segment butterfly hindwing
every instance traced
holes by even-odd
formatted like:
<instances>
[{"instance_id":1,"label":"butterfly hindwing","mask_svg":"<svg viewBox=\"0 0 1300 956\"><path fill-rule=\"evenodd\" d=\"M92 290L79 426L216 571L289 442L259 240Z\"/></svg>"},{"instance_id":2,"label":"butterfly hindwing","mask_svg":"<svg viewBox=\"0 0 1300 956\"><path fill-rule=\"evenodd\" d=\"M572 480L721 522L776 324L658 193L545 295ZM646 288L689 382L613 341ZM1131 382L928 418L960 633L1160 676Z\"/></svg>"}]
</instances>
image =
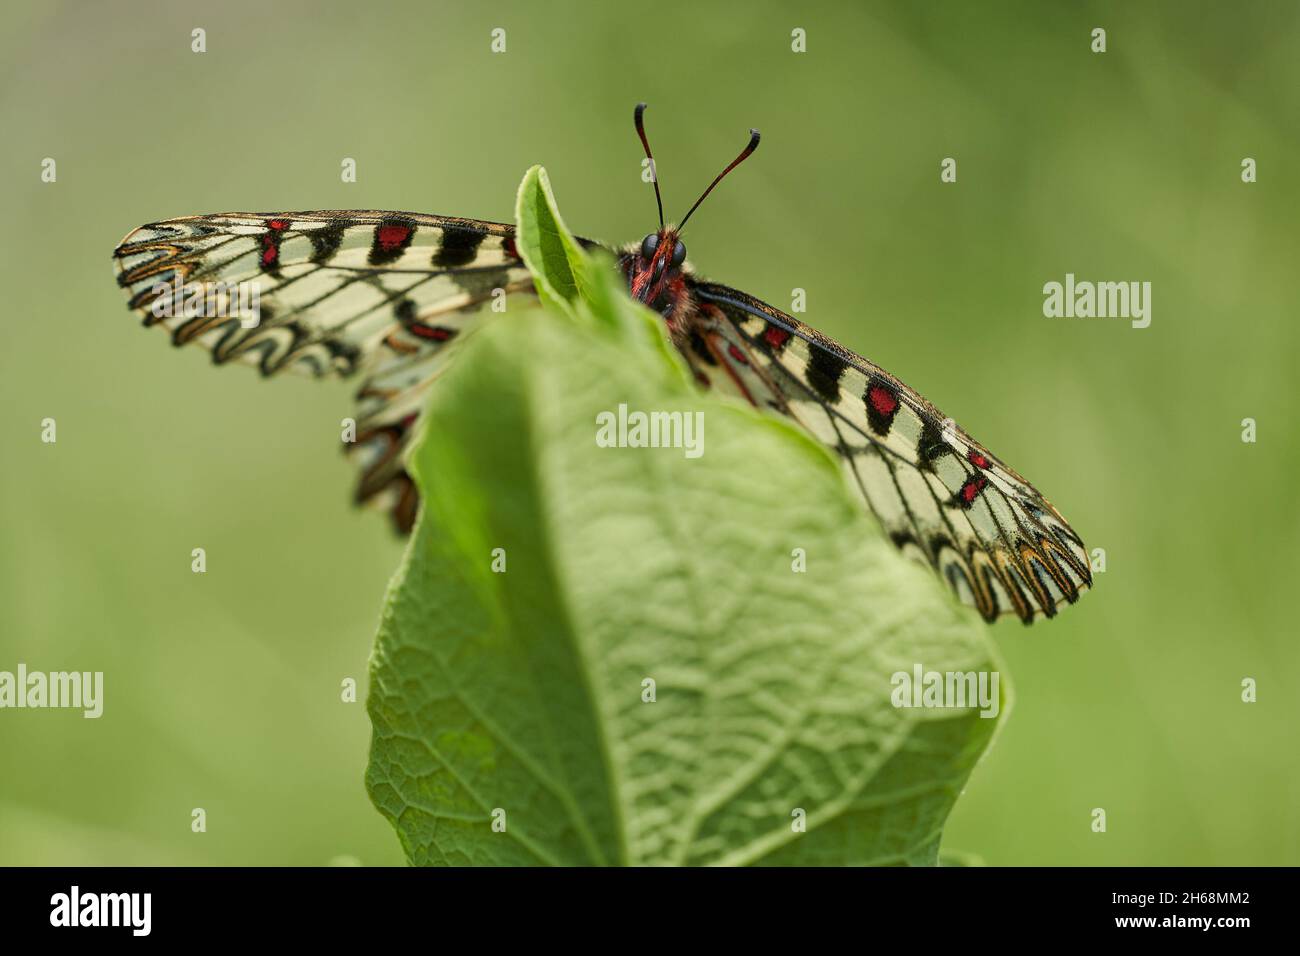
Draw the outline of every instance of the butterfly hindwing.
<instances>
[{"instance_id":1,"label":"butterfly hindwing","mask_svg":"<svg viewBox=\"0 0 1300 956\"><path fill-rule=\"evenodd\" d=\"M514 246L513 225L410 213L369 211L241 213L185 217L144 225L127 236L113 253L119 281L146 324L168 328L174 344L197 343L211 351L214 363L250 363L269 377L287 369L319 376L365 376L358 394L357 436L347 449L363 468L356 499L387 506L400 530L410 529L418 501L404 465L404 453L423 413L427 389L446 360L450 346L474 329L476 312L488 307L494 295L535 294L533 283Z\"/></svg>"},{"instance_id":2,"label":"butterfly hindwing","mask_svg":"<svg viewBox=\"0 0 1300 956\"><path fill-rule=\"evenodd\" d=\"M711 350L734 384L747 381L752 385L738 390L753 402L787 413L840 456L848 474L899 549L933 566L964 602L973 605L988 621L1010 611L1028 623L1038 615L1053 616L1059 604L1073 601L1092 583L1089 562L1082 540L1047 501L1030 485L898 379L788 315L735 289L692 280L692 291L700 308L702 328L716 328L724 321L735 329L730 351Z\"/></svg>"}]
</instances>

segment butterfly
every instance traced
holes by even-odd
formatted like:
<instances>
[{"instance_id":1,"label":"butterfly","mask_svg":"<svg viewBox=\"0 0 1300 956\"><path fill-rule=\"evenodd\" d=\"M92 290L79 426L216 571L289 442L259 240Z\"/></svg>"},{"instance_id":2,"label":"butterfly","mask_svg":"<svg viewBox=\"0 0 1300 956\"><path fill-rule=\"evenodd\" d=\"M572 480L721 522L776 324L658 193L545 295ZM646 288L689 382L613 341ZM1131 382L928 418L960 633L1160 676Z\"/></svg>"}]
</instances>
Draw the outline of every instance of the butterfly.
<instances>
[{"instance_id":1,"label":"butterfly","mask_svg":"<svg viewBox=\"0 0 1300 956\"><path fill-rule=\"evenodd\" d=\"M191 215L144 225L127 235L114 252L118 280L146 325L167 328L176 346L195 343L209 350L214 362L254 364L267 377L288 369L321 377L360 377L355 438L344 447L361 465L355 501L387 508L398 531L409 532L418 511L418 493L405 468L405 453L420 425L429 390L461 343L507 295L537 295L510 224L405 212L333 211ZM1011 612L1027 623L1076 601L1092 584L1089 557L1080 537L1036 489L899 379L791 316L737 289L703 280L688 266L681 232L689 218L723 178L756 150L758 131L675 226L665 224L657 172L644 126L645 104L637 104L633 119L652 174L660 229L613 253L632 296L662 316L669 335L704 389L729 394L791 418L832 450L895 546L936 570L960 599L990 621Z\"/></svg>"}]
</instances>

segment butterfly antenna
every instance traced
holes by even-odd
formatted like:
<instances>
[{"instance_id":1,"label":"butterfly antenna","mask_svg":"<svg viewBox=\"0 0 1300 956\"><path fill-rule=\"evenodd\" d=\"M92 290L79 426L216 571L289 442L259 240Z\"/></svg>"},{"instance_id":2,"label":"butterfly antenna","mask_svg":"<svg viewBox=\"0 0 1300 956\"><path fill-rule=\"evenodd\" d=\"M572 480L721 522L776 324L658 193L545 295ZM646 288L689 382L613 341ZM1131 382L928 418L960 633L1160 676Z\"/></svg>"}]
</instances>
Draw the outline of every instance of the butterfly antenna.
<instances>
[{"instance_id":1,"label":"butterfly antenna","mask_svg":"<svg viewBox=\"0 0 1300 956\"><path fill-rule=\"evenodd\" d=\"M643 117L647 104L643 102L636 105L634 113L634 119L636 130L644 147L646 156L650 163L661 231L664 229L664 220L662 203L658 181L657 170L644 128Z\"/></svg>"},{"instance_id":2,"label":"butterfly antenna","mask_svg":"<svg viewBox=\"0 0 1300 956\"><path fill-rule=\"evenodd\" d=\"M677 228L679 233L684 227L688 219L710 193L726 175L755 151L759 144L760 138L760 131L751 128L750 132L751 136L748 144L736 158L718 175L690 209Z\"/></svg>"}]
</instances>

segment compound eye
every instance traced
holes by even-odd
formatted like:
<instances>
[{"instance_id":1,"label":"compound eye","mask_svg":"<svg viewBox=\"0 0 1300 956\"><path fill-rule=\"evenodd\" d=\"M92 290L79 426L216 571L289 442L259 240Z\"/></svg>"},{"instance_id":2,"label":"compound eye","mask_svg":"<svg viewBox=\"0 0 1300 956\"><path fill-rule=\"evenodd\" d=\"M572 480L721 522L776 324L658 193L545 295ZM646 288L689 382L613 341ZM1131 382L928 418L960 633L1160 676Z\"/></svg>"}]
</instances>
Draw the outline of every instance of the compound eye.
<instances>
[{"instance_id":1,"label":"compound eye","mask_svg":"<svg viewBox=\"0 0 1300 956\"><path fill-rule=\"evenodd\" d=\"M680 267L683 263L686 257L686 248L683 242L678 240L673 251L671 258L671 263L673 267Z\"/></svg>"},{"instance_id":2,"label":"compound eye","mask_svg":"<svg viewBox=\"0 0 1300 956\"><path fill-rule=\"evenodd\" d=\"M658 234L653 233L647 235L643 240L641 244L641 256L645 259L650 259L654 254L657 248L659 242L659 238Z\"/></svg>"}]
</instances>

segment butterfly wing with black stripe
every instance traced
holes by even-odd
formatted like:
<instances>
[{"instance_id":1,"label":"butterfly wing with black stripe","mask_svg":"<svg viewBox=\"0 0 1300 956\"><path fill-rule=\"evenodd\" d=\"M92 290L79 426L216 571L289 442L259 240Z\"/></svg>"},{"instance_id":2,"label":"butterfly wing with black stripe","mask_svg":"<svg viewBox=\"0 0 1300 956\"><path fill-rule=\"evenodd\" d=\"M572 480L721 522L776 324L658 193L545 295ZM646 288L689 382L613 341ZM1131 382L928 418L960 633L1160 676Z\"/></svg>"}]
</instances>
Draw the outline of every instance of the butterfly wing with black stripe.
<instances>
[{"instance_id":1,"label":"butterfly wing with black stripe","mask_svg":"<svg viewBox=\"0 0 1300 956\"><path fill-rule=\"evenodd\" d=\"M1062 603L1072 603L1092 584L1088 555L1080 537L1037 490L898 379L798 320L736 289L687 279L700 312L690 361L706 379L725 376L730 386L753 401L790 415L841 457L851 478L897 547L934 567L963 601L992 621L1001 613L1015 613L1028 624L1038 615L1053 616Z\"/></svg>"},{"instance_id":2,"label":"butterfly wing with black stripe","mask_svg":"<svg viewBox=\"0 0 1300 956\"><path fill-rule=\"evenodd\" d=\"M400 531L412 526L418 501L403 458L424 409L427 389L444 365L451 344L476 326L475 315L500 295L535 295L533 283L515 248L513 225L412 213L372 211L320 211L261 214L241 213L183 217L149 224L132 231L114 251L118 280L146 325L167 328L176 346L194 342L210 350L214 363L249 363L269 377L287 369L317 376L365 376L358 394L357 437L346 448L362 467L356 500L389 508ZM235 308L256 302L257 324Z\"/></svg>"}]
</instances>

